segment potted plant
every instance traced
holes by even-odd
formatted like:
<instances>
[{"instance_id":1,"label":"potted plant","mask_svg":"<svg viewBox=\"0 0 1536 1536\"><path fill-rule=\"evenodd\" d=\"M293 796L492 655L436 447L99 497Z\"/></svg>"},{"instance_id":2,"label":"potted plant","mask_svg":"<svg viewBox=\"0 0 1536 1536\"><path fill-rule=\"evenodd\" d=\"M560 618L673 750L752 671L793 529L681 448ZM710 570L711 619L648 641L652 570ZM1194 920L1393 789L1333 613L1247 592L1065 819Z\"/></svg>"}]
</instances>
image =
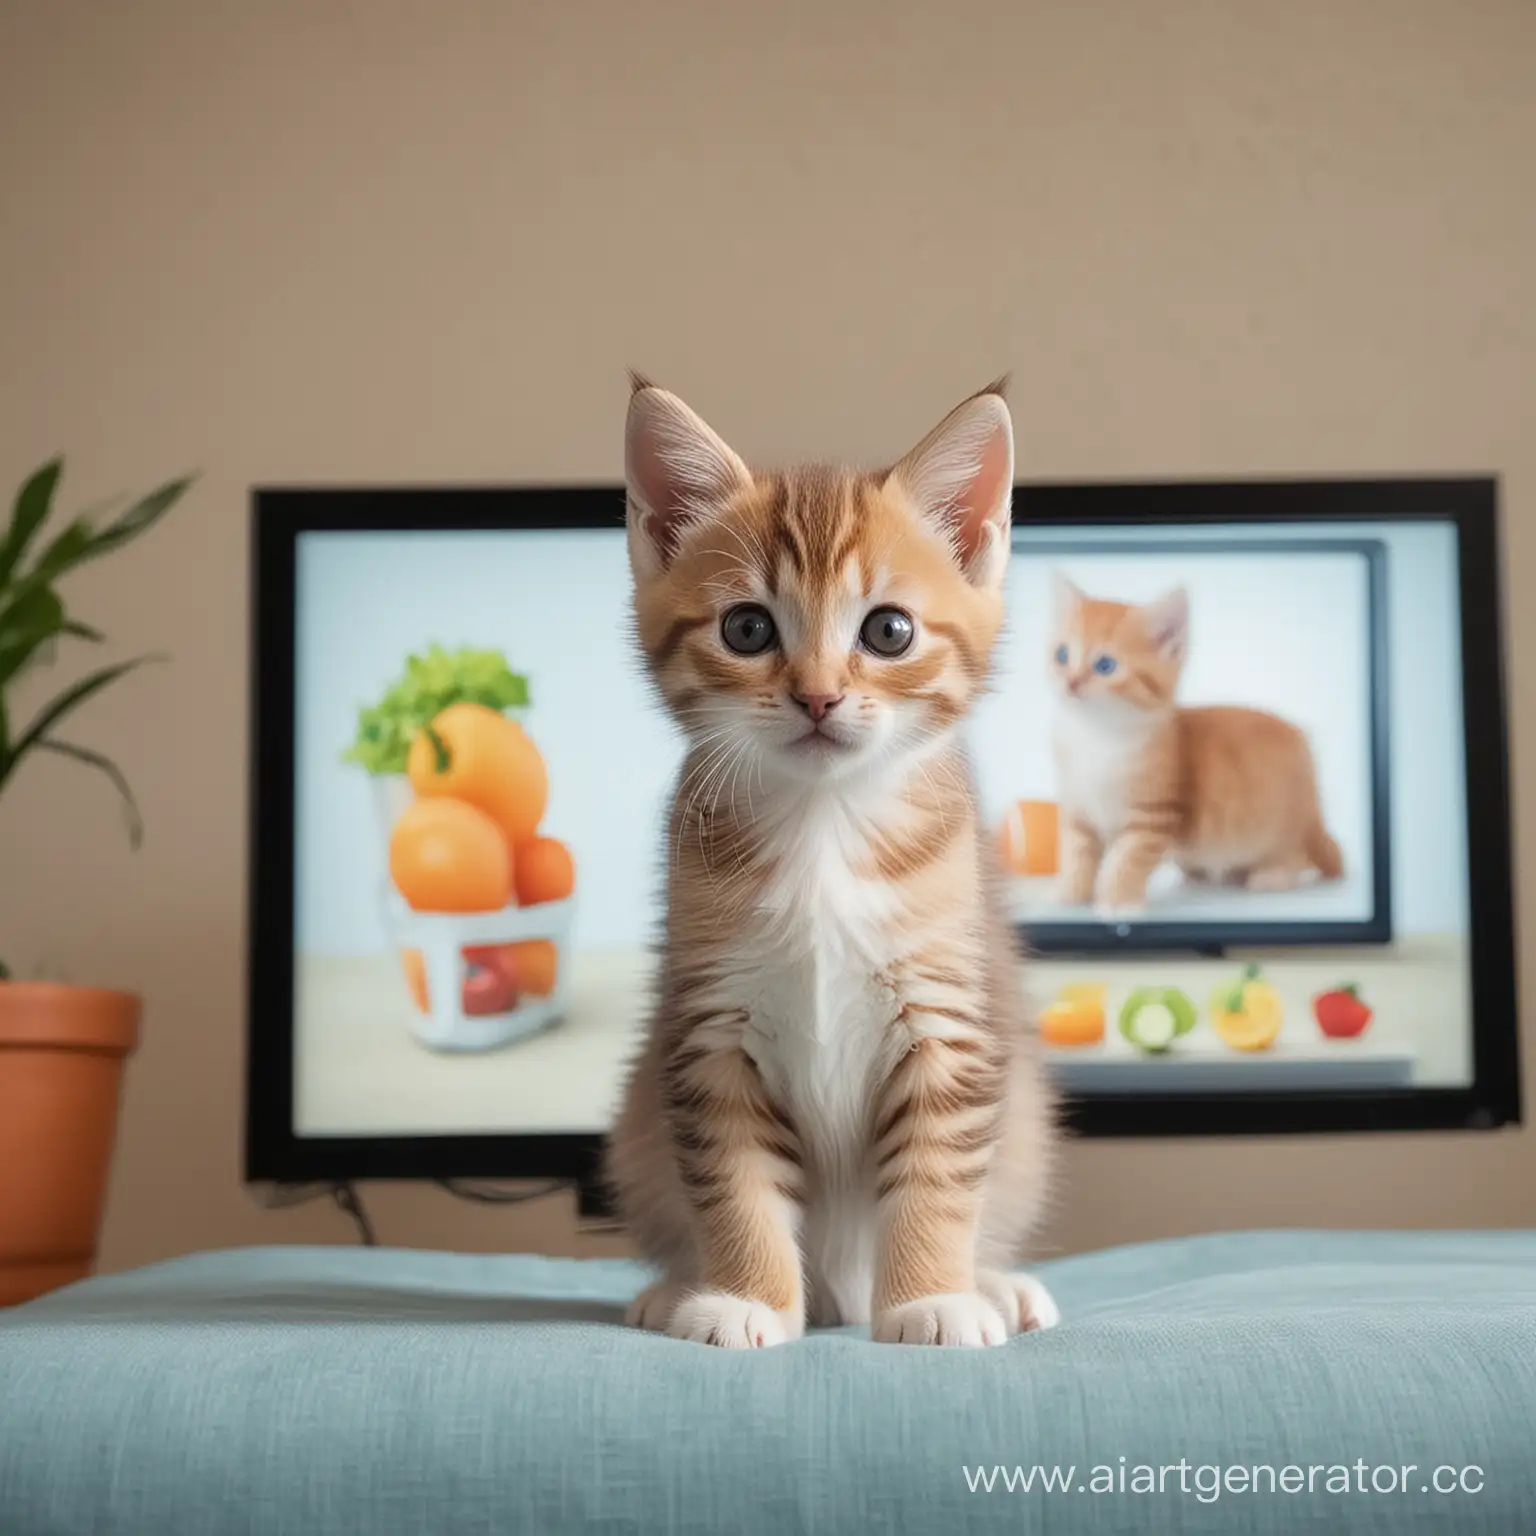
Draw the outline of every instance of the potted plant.
<instances>
[{"instance_id":1,"label":"potted plant","mask_svg":"<svg viewBox=\"0 0 1536 1536\"><path fill-rule=\"evenodd\" d=\"M16 978L0 952L0 1305L14 1304L88 1274L93 1264L116 1123L122 1064L137 1042L140 1000L127 992ZM98 693L152 658L144 655L92 670L20 720L15 705L16 685L29 670L52 661L60 644L101 645L105 636L69 615L56 584L74 568L126 545L154 524L184 493L190 480L171 481L107 519L79 516L45 536L63 464L56 458L26 481L0 534L0 793L24 764L67 763L93 769L115 788L124 806L131 846L137 847L143 833L139 812L126 779L109 757L61 733L71 714Z\"/></svg>"}]
</instances>

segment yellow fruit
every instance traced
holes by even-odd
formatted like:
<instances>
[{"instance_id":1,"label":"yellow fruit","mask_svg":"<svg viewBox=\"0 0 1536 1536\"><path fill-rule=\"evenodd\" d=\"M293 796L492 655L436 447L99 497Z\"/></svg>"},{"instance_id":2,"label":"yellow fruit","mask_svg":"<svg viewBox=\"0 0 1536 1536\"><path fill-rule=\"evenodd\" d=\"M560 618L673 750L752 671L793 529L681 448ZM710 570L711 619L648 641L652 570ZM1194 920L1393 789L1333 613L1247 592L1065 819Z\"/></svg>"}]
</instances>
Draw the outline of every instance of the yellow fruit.
<instances>
[{"instance_id":1,"label":"yellow fruit","mask_svg":"<svg viewBox=\"0 0 1536 1536\"><path fill-rule=\"evenodd\" d=\"M1243 1051L1260 1051L1270 1048L1278 1037L1283 1020L1283 1006L1279 995L1269 983L1261 979L1258 965L1252 964L1246 968L1243 978L1234 987L1218 989L1211 999L1212 1023L1219 1037L1229 1047Z\"/></svg>"}]
</instances>

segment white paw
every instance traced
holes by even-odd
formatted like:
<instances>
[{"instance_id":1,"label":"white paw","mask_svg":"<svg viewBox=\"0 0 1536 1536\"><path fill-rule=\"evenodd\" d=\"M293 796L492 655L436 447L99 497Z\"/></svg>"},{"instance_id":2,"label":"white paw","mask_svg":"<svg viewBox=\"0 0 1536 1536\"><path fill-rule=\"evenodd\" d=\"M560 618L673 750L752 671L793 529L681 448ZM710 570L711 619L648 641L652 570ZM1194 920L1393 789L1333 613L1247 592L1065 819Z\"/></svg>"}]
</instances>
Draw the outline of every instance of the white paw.
<instances>
[{"instance_id":1,"label":"white paw","mask_svg":"<svg viewBox=\"0 0 1536 1536\"><path fill-rule=\"evenodd\" d=\"M925 1345L976 1347L1000 1344L1006 1341L1009 1331L994 1305L981 1295L971 1292L930 1295L901 1305L883 1313L875 1319L872 1335L876 1342Z\"/></svg>"},{"instance_id":2,"label":"white paw","mask_svg":"<svg viewBox=\"0 0 1536 1536\"><path fill-rule=\"evenodd\" d=\"M977 1274L977 1289L993 1304L1005 1321L1010 1335L1053 1327L1060 1321L1060 1311L1046 1287L1030 1274L1019 1272L1003 1272L982 1268Z\"/></svg>"},{"instance_id":3,"label":"white paw","mask_svg":"<svg viewBox=\"0 0 1536 1536\"><path fill-rule=\"evenodd\" d=\"M645 1288L630 1305L625 1320L627 1326L658 1332L665 1332L677 1302L684 1293L684 1288L669 1280L660 1280Z\"/></svg>"},{"instance_id":4,"label":"white paw","mask_svg":"<svg viewBox=\"0 0 1536 1536\"><path fill-rule=\"evenodd\" d=\"M1029 1331L1049 1329L1058 1325L1061 1316L1059 1308L1045 1285L1029 1274L1016 1272L1008 1276L1017 1289L1022 1331Z\"/></svg>"},{"instance_id":5,"label":"white paw","mask_svg":"<svg viewBox=\"0 0 1536 1536\"><path fill-rule=\"evenodd\" d=\"M665 1331L672 1337L727 1348L747 1349L767 1347L785 1342L790 1335L780 1314L766 1304L725 1293L705 1291L687 1294L675 1305Z\"/></svg>"}]
</instances>

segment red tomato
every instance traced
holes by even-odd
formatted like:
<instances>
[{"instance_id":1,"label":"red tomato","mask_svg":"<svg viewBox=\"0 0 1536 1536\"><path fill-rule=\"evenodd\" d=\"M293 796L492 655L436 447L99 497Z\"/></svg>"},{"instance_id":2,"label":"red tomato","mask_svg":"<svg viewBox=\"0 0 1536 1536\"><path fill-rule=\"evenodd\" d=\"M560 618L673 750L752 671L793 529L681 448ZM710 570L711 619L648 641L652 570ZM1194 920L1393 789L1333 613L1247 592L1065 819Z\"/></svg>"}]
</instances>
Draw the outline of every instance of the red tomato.
<instances>
[{"instance_id":1,"label":"red tomato","mask_svg":"<svg viewBox=\"0 0 1536 1536\"><path fill-rule=\"evenodd\" d=\"M519 998L519 990L515 968L500 946L469 946L462 951L468 970L463 989L462 1007L466 1015L477 1016L507 1012L516 1006Z\"/></svg>"},{"instance_id":2,"label":"red tomato","mask_svg":"<svg viewBox=\"0 0 1536 1536\"><path fill-rule=\"evenodd\" d=\"M1323 1034L1331 1038L1351 1038L1359 1036L1371 1021L1373 1012L1360 998L1355 985L1349 984L1317 995L1313 1000L1314 1014Z\"/></svg>"}]
</instances>

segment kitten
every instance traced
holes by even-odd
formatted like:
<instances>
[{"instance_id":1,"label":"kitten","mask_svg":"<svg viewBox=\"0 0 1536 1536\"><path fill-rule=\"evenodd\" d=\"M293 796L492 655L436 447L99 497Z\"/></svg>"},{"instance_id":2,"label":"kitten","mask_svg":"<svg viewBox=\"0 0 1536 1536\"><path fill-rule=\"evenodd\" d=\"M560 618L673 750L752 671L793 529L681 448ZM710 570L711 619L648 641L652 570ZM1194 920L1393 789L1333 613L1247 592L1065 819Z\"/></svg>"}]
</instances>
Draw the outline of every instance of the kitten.
<instances>
[{"instance_id":1,"label":"kitten","mask_svg":"<svg viewBox=\"0 0 1536 1536\"><path fill-rule=\"evenodd\" d=\"M1019 963L957 729L984 683L1003 614L1013 467L1012 426L1000 383L966 401L889 472L870 474L815 468L755 473L681 400L636 378L627 423L628 532L638 633L652 680L689 743L670 818L666 919L657 1000L609 1145L606 1171L626 1225L663 1278L637 1301L630 1321L682 1338L738 1349L777 1344L811 1324L871 1323L877 1341L975 1346L1055 1323L1058 1310L1040 1282L1008 1271L1041 1210L1052 1153L1052 1105L1028 1030Z\"/></svg>"},{"instance_id":2,"label":"kitten","mask_svg":"<svg viewBox=\"0 0 1536 1536\"><path fill-rule=\"evenodd\" d=\"M1144 906L1149 878L1169 855L1189 879L1241 885L1258 892L1290 889L1315 875L1334 880L1344 872L1340 848L1323 823L1313 756L1303 731L1272 713L1234 706L1180 708L1174 698L1189 646L1189 604L1185 588L1176 588L1151 603L1136 605L1090 598L1057 574L1054 629L1048 664L1059 697L1055 741L1062 806L1061 896L1072 905L1092 902L1107 916L1134 913Z\"/></svg>"}]
</instances>

